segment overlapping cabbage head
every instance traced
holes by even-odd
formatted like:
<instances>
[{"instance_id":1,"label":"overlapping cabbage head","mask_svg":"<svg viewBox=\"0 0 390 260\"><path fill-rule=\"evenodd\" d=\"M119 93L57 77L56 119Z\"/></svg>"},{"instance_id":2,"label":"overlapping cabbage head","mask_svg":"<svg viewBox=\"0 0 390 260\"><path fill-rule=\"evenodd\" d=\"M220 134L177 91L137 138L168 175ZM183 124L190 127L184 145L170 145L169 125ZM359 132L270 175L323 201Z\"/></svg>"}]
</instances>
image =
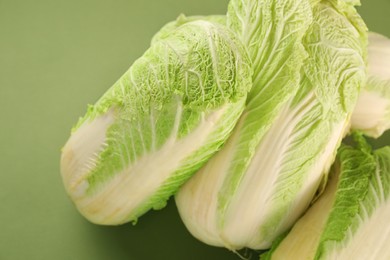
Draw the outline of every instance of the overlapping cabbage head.
<instances>
[{"instance_id":1,"label":"overlapping cabbage head","mask_svg":"<svg viewBox=\"0 0 390 260\"><path fill-rule=\"evenodd\" d=\"M168 35L162 35L98 101L88 111L73 130L71 136L62 151L61 166L62 177L67 191L81 213L92 222L100 224L119 224L134 220L151 208L158 209L163 207L170 196L198 169L217 151L227 138L244 109L247 93L251 87L252 68L244 46L233 33L221 26L205 21L193 21L175 29Z\"/></svg>"},{"instance_id":2,"label":"overlapping cabbage head","mask_svg":"<svg viewBox=\"0 0 390 260\"><path fill-rule=\"evenodd\" d=\"M390 39L377 33L370 32L368 35L368 53L367 76L367 80L365 85L360 94L358 101L351 118L351 128L354 130L358 130L371 137L377 138L390 128Z\"/></svg>"},{"instance_id":3,"label":"overlapping cabbage head","mask_svg":"<svg viewBox=\"0 0 390 260\"><path fill-rule=\"evenodd\" d=\"M390 259L390 244L390 229L388 222L390 215L390 146L385 147L372 151L363 138L358 136L356 145L343 145L339 151L336 162L332 170L329 183L324 193L294 226L285 238L275 243L270 251L261 257L262 260L270 259L274 260L283 259L354 259L358 260L371 259Z\"/></svg>"}]
</instances>

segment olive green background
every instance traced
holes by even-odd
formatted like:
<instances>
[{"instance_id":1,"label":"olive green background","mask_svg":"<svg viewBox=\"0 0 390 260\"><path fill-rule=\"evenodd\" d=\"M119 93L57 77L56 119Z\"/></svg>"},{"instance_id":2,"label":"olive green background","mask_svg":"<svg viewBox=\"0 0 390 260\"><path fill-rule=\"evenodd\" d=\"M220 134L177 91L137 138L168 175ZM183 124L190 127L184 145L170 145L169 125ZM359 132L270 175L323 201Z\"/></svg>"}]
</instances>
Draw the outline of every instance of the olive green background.
<instances>
[{"instance_id":1,"label":"olive green background","mask_svg":"<svg viewBox=\"0 0 390 260\"><path fill-rule=\"evenodd\" d=\"M152 0L148 1L122 0L63 0L0 0L0 260L71 259L89 260L156 259L239 259L237 255L223 249L206 246L196 240L187 232L178 216L173 200L164 210L151 212L142 217L136 227L129 224L117 227L107 227L90 224L76 210L66 195L61 182L59 167L60 149L69 136L70 128L85 111L87 103L94 103L148 47L151 37L165 23L176 18L181 12L188 15L201 14L224 14L229 0ZM390 36L390 0L363 1L364 6L360 10L370 29ZM390 144L390 134L374 142L378 145ZM256 253L252 252L252 258L257 259ZM251 252L242 251L247 257Z\"/></svg>"}]
</instances>

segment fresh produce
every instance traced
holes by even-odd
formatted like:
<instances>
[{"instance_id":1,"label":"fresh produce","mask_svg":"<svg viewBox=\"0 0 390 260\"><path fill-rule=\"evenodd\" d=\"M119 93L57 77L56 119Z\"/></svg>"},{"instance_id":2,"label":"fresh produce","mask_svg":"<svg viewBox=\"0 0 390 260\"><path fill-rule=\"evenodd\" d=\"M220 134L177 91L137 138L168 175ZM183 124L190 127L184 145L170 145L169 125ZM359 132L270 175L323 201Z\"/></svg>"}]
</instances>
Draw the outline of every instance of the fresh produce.
<instances>
[{"instance_id":1,"label":"fresh produce","mask_svg":"<svg viewBox=\"0 0 390 260\"><path fill-rule=\"evenodd\" d=\"M372 152L362 136L378 137L390 127L390 40L380 34L370 33L355 7L360 0L231 0L226 15L179 17L161 28L152 39L150 48L130 68L87 112L76 125L62 151L61 172L66 191L82 215L95 224L116 225L135 221L149 210L163 208L170 196L174 195L179 213L185 225L194 237L210 245L224 247L235 252L242 248L269 250L261 259L389 259L390 253L384 245L390 242L389 229L382 234L378 224L389 218L390 147ZM342 139L353 131L356 141L355 146L341 145ZM371 248L362 247L363 236Z\"/></svg>"}]
</instances>

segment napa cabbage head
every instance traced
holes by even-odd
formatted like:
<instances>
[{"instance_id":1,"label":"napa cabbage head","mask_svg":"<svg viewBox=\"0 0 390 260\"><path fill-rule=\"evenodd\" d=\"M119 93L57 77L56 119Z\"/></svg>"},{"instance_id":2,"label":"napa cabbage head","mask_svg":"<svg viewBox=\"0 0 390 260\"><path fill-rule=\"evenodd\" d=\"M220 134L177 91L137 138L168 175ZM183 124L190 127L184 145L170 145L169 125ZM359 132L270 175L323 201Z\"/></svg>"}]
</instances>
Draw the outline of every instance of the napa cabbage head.
<instances>
[{"instance_id":1,"label":"napa cabbage head","mask_svg":"<svg viewBox=\"0 0 390 260\"><path fill-rule=\"evenodd\" d=\"M228 27L235 32L247 48L253 67L253 86L248 96L245 109L232 134L221 150L192 178L182 187L176 196L176 202L183 221L193 235L207 244L226 247L235 250L245 247L256 249L266 249L281 234L288 230L307 208L320 186L326 179L326 174L333 161L342 138L348 130L350 117L361 87L365 80L366 27L350 1L316 1L294 0L283 1L269 0L232 0L229 5L227 20Z\"/></svg>"},{"instance_id":2,"label":"napa cabbage head","mask_svg":"<svg viewBox=\"0 0 390 260\"><path fill-rule=\"evenodd\" d=\"M229 135L244 108L247 93L251 87L252 71L250 61L242 44L237 37L223 26L205 21L194 21L178 26L168 34L160 34L159 38L95 104L89 107L87 113L76 125L62 151L61 164L61 171L64 184L69 195L81 213L93 223L112 225L133 221L150 209L159 209L165 206L167 199L220 148Z\"/></svg>"},{"instance_id":3,"label":"napa cabbage head","mask_svg":"<svg viewBox=\"0 0 390 260\"><path fill-rule=\"evenodd\" d=\"M351 122L351 126L352 130L358 130L363 132L368 136L376 138L382 135L387 130L390 128L390 39L378 33L370 32L368 35L368 50L367 81L361 92L357 103L352 115Z\"/></svg>"},{"instance_id":4,"label":"napa cabbage head","mask_svg":"<svg viewBox=\"0 0 390 260\"><path fill-rule=\"evenodd\" d=\"M295 225L289 233L277 243L273 247L269 252L260 258L264 260L293 259L311 259L315 260L338 259L355 259L359 260L370 259L390 259L390 250L388 246L390 242L390 229L388 222L390 215L390 147L386 147L373 151L359 133L355 135L357 142L353 145L343 145L338 153L336 162L332 169L329 182L324 193L311 207Z\"/></svg>"}]
</instances>

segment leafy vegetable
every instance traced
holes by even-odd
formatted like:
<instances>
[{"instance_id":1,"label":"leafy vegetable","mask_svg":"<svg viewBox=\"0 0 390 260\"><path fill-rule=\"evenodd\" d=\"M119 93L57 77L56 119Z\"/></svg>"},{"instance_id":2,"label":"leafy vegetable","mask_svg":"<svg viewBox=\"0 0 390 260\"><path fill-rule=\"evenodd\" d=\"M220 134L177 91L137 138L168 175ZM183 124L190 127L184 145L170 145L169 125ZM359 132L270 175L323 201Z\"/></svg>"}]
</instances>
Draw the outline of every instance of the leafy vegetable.
<instances>
[{"instance_id":1,"label":"leafy vegetable","mask_svg":"<svg viewBox=\"0 0 390 260\"><path fill-rule=\"evenodd\" d=\"M390 259L390 251L385 245L390 243L390 230L385 221L390 218L390 146L373 152L360 134L355 133L356 147L342 145L328 181L328 174L342 139L349 130L357 130L376 138L390 127L390 40L378 34L370 33L367 52L367 28L355 8L360 0L230 0L227 15L195 16L181 16L166 25L152 38L151 46L78 122L63 150L61 161L61 171L66 190L82 214L93 223L112 225L133 221L149 210L163 208L168 198L181 188L176 195L176 203L184 224L195 237L209 245L222 246L234 251L246 247L254 249L272 249L261 259ZM365 72L368 52L368 78ZM196 175L186 182L197 171Z\"/></svg>"},{"instance_id":2,"label":"leafy vegetable","mask_svg":"<svg viewBox=\"0 0 390 260\"><path fill-rule=\"evenodd\" d=\"M164 207L169 196L213 155L226 140L244 108L247 93L252 85L251 81L252 71L250 61L241 42L225 27L205 21L193 21L180 26L154 43L108 91L94 106L89 107L86 116L79 121L63 150L61 161L61 171L66 190L82 214L92 222L102 224L119 224L130 221L136 221L139 216L152 208L157 209Z\"/></svg>"},{"instance_id":3,"label":"leafy vegetable","mask_svg":"<svg viewBox=\"0 0 390 260\"><path fill-rule=\"evenodd\" d=\"M339 150L338 161L332 172L330 181L324 193L318 200L294 226L290 233L266 255L262 255L261 259L385 259L390 259L390 251L388 245L390 241L390 229L388 222L390 215L390 146L371 152L364 140L360 139L359 147L344 146Z\"/></svg>"},{"instance_id":4,"label":"leafy vegetable","mask_svg":"<svg viewBox=\"0 0 390 260\"><path fill-rule=\"evenodd\" d=\"M368 77L366 85L361 92L356 106L352 115L351 124L351 129L363 131L367 135L376 138L383 134L383 132L390 128L390 40L384 36L376 33L368 33L368 64L367 68L368 72Z\"/></svg>"},{"instance_id":5,"label":"leafy vegetable","mask_svg":"<svg viewBox=\"0 0 390 260\"><path fill-rule=\"evenodd\" d=\"M226 247L233 250L242 248L267 249L275 238L290 228L308 206L332 162L341 140L348 128L349 120L361 86L365 79L365 69L366 27L353 6L345 1L315 1L293 0L286 1L266 0L259 1L251 0L241 1L231 0L227 20L229 27L235 31L248 49L254 68L253 87L248 96L247 105L232 135L222 149L192 178L182 187L176 196L176 202L183 221L193 235L207 244Z\"/></svg>"}]
</instances>

